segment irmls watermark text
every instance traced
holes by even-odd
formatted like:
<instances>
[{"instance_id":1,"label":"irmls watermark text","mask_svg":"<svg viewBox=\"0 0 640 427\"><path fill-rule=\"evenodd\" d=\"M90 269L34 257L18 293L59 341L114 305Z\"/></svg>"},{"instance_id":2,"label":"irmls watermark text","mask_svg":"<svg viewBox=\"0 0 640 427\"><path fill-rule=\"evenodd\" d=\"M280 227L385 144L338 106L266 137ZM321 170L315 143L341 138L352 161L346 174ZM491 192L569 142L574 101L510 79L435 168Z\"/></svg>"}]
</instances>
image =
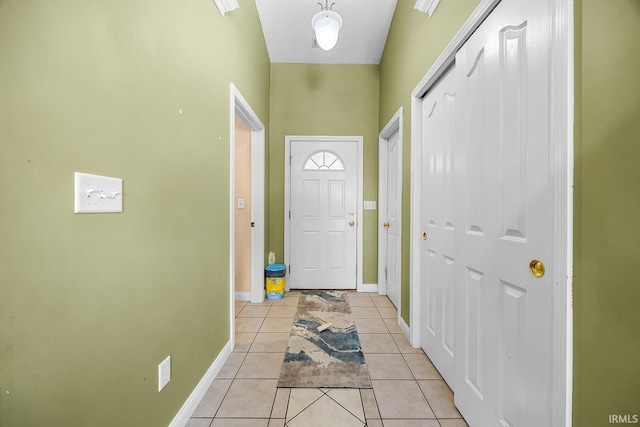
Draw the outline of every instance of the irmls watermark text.
<instances>
[{"instance_id":1,"label":"irmls watermark text","mask_svg":"<svg viewBox=\"0 0 640 427\"><path fill-rule=\"evenodd\" d=\"M609 423L612 424L638 424L639 422L639 416L636 414L630 415L610 414L609 417Z\"/></svg>"}]
</instances>

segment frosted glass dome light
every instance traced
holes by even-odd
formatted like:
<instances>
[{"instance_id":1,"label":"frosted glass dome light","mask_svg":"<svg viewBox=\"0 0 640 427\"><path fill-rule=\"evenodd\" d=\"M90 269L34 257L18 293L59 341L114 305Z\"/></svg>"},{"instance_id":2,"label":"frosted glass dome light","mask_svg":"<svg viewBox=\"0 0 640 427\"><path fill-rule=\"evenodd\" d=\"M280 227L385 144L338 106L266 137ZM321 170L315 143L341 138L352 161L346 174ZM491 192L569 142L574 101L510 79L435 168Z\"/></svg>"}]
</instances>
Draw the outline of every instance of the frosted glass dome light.
<instances>
[{"instance_id":1,"label":"frosted glass dome light","mask_svg":"<svg viewBox=\"0 0 640 427\"><path fill-rule=\"evenodd\" d=\"M312 27L315 33L316 39L318 44L323 50L328 51L332 49L336 45L342 24L342 18L337 12L330 10L322 10L314 15L312 19Z\"/></svg>"}]
</instances>

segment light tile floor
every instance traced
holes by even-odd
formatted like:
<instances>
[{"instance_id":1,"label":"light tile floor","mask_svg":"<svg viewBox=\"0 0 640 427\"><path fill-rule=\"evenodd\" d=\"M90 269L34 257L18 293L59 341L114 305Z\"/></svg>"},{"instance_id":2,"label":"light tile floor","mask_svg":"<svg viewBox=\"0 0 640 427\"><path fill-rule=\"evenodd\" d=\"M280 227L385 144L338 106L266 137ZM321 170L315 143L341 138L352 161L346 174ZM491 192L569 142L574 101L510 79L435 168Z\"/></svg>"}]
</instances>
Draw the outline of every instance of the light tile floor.
<instances>
[{"instance_id":1,"label":"light tile floor","mask_svg":"<svg viewBox=\"0 0 640 427\"><path fill-rule=\"evenodd\" d=\"M236 347L189 421L187 427L424 427L468 427L453 403L453 394L423 351L412 348L397 324L397 311L388 298L377 294L349 292L348 296L374 389L277 389L277 381L298 302L299 291L287 292L284 299L255 304L236 301Z\"/></svg>"}]
</instances>

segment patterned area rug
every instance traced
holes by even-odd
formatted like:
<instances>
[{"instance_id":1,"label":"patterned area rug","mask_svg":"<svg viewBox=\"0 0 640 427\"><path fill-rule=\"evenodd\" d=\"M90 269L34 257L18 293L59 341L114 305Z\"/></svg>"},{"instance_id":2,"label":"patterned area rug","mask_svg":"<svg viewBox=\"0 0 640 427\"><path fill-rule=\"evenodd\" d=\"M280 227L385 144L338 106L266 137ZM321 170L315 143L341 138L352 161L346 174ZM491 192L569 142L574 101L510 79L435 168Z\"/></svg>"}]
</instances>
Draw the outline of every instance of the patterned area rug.
<instances>
[{"instance_id":1,"label":"patterned area rug","mask_svg":"<svg viewBox=\"0 0 640 427\"><path fill-rule=\"evenodd\" d=\"M346 291L303 291L299 300L298 308L286 352L277 387L350 388L372 388L371 381L347 298ZM330 322L333 326L319 333L316 328Z\"/></svg>"}]
</instances>

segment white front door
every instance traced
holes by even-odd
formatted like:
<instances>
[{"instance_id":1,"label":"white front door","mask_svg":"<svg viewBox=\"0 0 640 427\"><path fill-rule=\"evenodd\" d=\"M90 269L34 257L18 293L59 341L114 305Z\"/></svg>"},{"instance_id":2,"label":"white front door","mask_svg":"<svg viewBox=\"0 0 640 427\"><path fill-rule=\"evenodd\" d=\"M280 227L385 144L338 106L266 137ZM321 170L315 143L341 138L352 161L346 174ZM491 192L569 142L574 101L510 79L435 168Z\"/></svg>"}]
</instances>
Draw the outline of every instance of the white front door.
<instances>
[{"instance_id":1,"label":"white front door","mask_svg":"<svg viewBox=\"0 0 640 427\"><path fill-rule=\"evenodd\" d=\"M423 245L421 253L423 270L421 292L421 304L423 308L421 319L421 345L446 382L455 391L454 377L455 285L455 235L457 223L454 219L454 134L456 101L455 70L451 69L443 76L440 81L424 98L422 108L423 116L421 185Z\"/></svg>"},{"instance_id":2,"label":"white front door","mask_svg":"<svg viewBox=\"0 0 640 427\"><path fill-rule=\"evenodd\" d=\"M399 129L387 140L386 185L386 212L381 213L385 216L384 227L386 231L387 242L386 247L386 294L395 306L399 308L401 266L400 265L401 242L400 229L401 231L400 223L401 219L399 214L401 202L401 193L399 189L401 178L399 172L401 159L399 156Z\"/></svg>"},{"instance_id":3,"label":"white front door","mask_svg":"<svg viewBox=\"0 0 640 427\"><path fill-rule=\"evenodd\" d=\"M289 282L291 289L356 289L357 230L358 212L358 145L356 141L318 141L312 142L292 140L290 150L290 216L291 244L289 260L290 265Z\"/></svg>"},{"instance_id":4,"label":"white front door","mask_svg":"<svg viewBox=\"0 0 640 427\"><path fill-rule=\"evenodd\" d=\"M503 0L456 54L457 94L457 122L461 126L456 162L458 182L456 188L456 226L460 229L456 236L456 264L457 272L455 402L470 426L489 427L498 426L525 427L552 426L553 315L552 298L554 269L553 247L559 243L562 236L552 233L551 218L559 201L553 199L550 148L550 9L548 1ZM536 260L546 264L547 275L534 277L543 272Z\"/></svg>"}]
</instances>

